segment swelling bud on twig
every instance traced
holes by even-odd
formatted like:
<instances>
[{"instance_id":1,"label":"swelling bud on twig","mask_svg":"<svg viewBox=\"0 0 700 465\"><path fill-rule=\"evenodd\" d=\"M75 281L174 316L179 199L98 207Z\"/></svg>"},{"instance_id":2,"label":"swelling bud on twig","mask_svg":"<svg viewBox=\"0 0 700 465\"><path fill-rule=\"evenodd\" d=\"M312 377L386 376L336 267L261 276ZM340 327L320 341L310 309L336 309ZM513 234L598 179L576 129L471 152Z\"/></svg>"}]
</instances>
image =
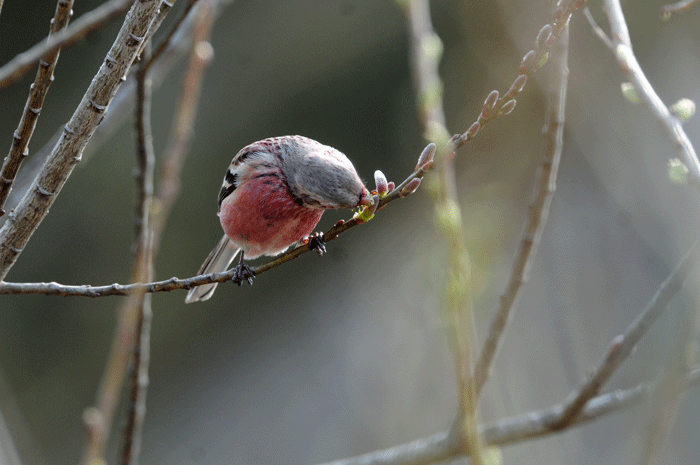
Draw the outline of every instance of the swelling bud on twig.
<instances>
[{"instance_id":1,"label":"swelling bud on twig","mask_svg":"<svg viewBox=\"0 0 700 465\"><path fill-rule=\"evenodd\" d=\"M389 192L388 183L386 176L380 170L376 170L374 174L376 189L377 194L381 197L383 197Z\"/></svg>"},{"instance_id":2,"label":"swelling bud on twig","mask_svg":"<svg viewBox=\"0 0 700 465\"><path fill-rule=\"evenodd\" d=\"M477 134L481 128L481 124L478 122L474 122L465 133L464 137L465 137L467 141L473 139Z\"/></svg>"},{"instance_id":3,"label":"swelling bud on twig","mask_svg":"<svg viewBox=\"0 0 700 465\"><path fill-rule=\"evenodd\" d=\"M537 54L534 50L530 50L524 57L519 68L519 74L527 74L531 73L536 63L537 58Z\"/></svg>"},{"instance_id":4,"label":"swelling bud on twig","mask_svg":"<svg viewBox=\"0 0 700 465\"><path fill-rule=\"evenodd\" d=\"M673 158L668 161L668 176L671 181L676 184L683 184L687 183L689 170L685 164L680 160L676 158Z\"/></svg>"},{"instance_id":5,"label":"swelling bud on twig","mask_svg":"<svg viewBox=\"0 0 700 465\"><path fill-rule=\"evenodd\" d=\"M499 111L499 115L501 115L501 116L510 114L515 108L516 104L516 99L512 99L503 104Z\"/></svg>"},{"instance_id":6,"label":"swelling bud on twig","mask_svg":"<svg viewBox=\"0 0 700 465\"><path fill-rule=\"evenodd\" d=\"M417 162L414 172L419 171L422 167L428 163L433 161L436 151L437 147L435 143L429 143L423 150ZM376 173L375 178L376 180Z\"/></svg>"},{"instance_id":7,"label":"swelling bud on twig","mask_svg":"<svg viewBox=\"0 0 700 465\"><path fill-rule=\"evenodd\" d=\"M417 190L421 183L421 179L419 178L415 178L410 181L402 189L400 193L401 197L404 197L409 195L413 193Z\"/></svg>"},{"instance_id":8,"label":"swelling bud on twig","mask_svg":"<svg viewBox=\"0 0 700 465\"><path fill-rule=\"evenodd\" d=\"M631 70L631 65L634 61L634 57L630 47L624 44L618 44L616 48L615 53L617 59L623 69L623 71L627 72Z\"/></svg>"},{"instance_id":9,"label":"swelling bud on twig","mask_svg":"<svg viewBox=\"0 0 700 465\"><path fill-rule=\"evenodd\" d=\"M507 95L511 97L517 96L523 89L527 81L527 76L521 73L515 80L511 86L509 90Z\"/></svg>"},{"instance_id":10,"label":"swelling bud on twig","mask_svg":"<svg viewBox=\"0 0 700 465\"><path fill-rule=\"evenodd\" d=\"M669 108L672 114L682 122L688 121L695 113L695 105L694 101L687 98L684 98L679 100L675 103Z\"/></svg>"},{"instance_id":11,"label":"swelling bud on twig","mask_svg":"<svg viewBox=\"0 0 700 465\"><path fill-rule=\"evenodd\" d=\"M552 28L550 24L545 24L547 25L543 26L539 32L535 42L536 50L540 50L546 46L548 41L551 36L552 32Z\"/></svg>"},{"instance_id":12,"label":"swelling bud on twig","mask_svg":"<svg viewBox=\"0 0 700 465\"><path fill-rule=\"evenodd\" d=\"M638 104L642 102L641 101L636 89L631 82L624 82L620 84L622 93L626 100L634 104Z\"/></svg>"}]
</instances>

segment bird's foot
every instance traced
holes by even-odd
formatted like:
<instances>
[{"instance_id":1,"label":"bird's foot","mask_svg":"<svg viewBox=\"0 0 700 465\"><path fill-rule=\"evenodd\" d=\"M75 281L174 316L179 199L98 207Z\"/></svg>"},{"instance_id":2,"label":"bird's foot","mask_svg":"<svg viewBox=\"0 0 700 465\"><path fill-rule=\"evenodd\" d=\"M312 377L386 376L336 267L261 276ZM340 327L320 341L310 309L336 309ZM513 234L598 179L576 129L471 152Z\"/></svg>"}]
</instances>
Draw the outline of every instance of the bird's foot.
<instances>
[{"instance_id":1,"label":"bird's foot","mask_svg":"<svg viewBox=\"0 0 700 465\"><path fill-rule=\"evenodd\" d=\"M232 278L232 282L240 286L244 279L251 285L253 284L253 279L256 275L255 271L251 268L245 263L241 261L236 267L234 274Z\"/></svg>"},{"instance_id":2,"label":"bird's foot","mask_svg":"<svg viewBox=\"0 0 700 465\"><path fill-rule=\"evenodd\" d=\"M307 239L309 247L313 250L317 251L319 257L326 253L326 249L325 242L323 239L323 233L317 232L311 236Z\"/></svg>"}]
</instances>

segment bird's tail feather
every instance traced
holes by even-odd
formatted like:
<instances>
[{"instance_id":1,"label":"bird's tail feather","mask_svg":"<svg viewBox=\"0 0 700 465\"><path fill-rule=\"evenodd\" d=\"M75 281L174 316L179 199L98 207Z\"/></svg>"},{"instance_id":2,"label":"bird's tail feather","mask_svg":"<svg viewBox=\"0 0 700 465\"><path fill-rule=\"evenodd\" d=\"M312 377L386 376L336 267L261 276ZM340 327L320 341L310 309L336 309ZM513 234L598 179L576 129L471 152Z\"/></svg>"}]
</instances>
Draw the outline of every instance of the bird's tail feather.
<instances>
[{"instance_id":1,"label":"bird's tail feather","mask_svg":"<svg viewBox=\"0 0 700 465\"><path fill-rule=\"evenodd\" d=\"M197 275L226 271L231 263L240 250L231 247L229 238L224 234L222 238L206 259L197 274ZM213 294L217 286L217 283L212 283L199 286L191 289L186 296L185 303L189 303L208 300Z\"/></svg>"}]
</instances>

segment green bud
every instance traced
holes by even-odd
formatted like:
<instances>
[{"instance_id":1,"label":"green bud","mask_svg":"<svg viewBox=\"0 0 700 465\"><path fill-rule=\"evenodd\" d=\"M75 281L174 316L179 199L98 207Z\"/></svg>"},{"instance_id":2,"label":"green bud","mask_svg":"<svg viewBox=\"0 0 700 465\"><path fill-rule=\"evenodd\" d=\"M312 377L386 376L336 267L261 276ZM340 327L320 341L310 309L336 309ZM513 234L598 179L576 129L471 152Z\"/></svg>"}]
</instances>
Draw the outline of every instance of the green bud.
<instances>
[{"instance_id":1,"label":"green bud","mask_svg":"<svg viewBox=\"0 0 700 465\"><path fill-rule=\"evenodd\" d=\"M621 90L624 97L630 102L634 104L638 104L641 103L641 100L634 85L630 82L622 82L621 85Z\"/></svg>"},{"instance_id":2,"label":"green bud","mask_svg":"<svg viewBox=\"0 0 700 465\"><path fill-rule=\"evenodd\" d=\"M667 166L669 179L676 184L683 184L687 183L688 175L689 171L687 167L681 160L676 158L671 158L668 162Z\"/></svg>"},{"instance_id":3,"label":"green bud","mask_svg":"<svg viewBox=\"0 0 700 465\"><path fill-rule=\"evenodd\" d=\"M695 104L692 100L685 98L679 100L670 107L670 111L682 122L688 121L695 113Z\"/></svg>"}]
</instances>

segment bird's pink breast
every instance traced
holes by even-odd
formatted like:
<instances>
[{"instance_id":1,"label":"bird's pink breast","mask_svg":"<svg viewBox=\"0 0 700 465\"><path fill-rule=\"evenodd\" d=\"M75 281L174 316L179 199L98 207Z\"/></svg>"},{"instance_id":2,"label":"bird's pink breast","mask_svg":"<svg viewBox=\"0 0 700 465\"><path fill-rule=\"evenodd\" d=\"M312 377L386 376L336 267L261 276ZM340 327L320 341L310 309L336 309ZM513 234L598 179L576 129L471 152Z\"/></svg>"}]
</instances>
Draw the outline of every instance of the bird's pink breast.
<instances>
[{"instance_id":1,"label":"bird's pink breast","mask_svg":"<svg viewBox=\"0 0 700 465\"><path fill-rule=\"evenodd\" d=\"M312 209L298 205L290 195L288 186L276 175L272 173L263 174L259 173L245 180L234 192L222 201L219 214L222 227L227 235L236 246L242 248L246 258L254 258L261 255L276 255L282 252L295 242L310 235L323 214L323 210Z\"/></svg>"}]
</instances>

